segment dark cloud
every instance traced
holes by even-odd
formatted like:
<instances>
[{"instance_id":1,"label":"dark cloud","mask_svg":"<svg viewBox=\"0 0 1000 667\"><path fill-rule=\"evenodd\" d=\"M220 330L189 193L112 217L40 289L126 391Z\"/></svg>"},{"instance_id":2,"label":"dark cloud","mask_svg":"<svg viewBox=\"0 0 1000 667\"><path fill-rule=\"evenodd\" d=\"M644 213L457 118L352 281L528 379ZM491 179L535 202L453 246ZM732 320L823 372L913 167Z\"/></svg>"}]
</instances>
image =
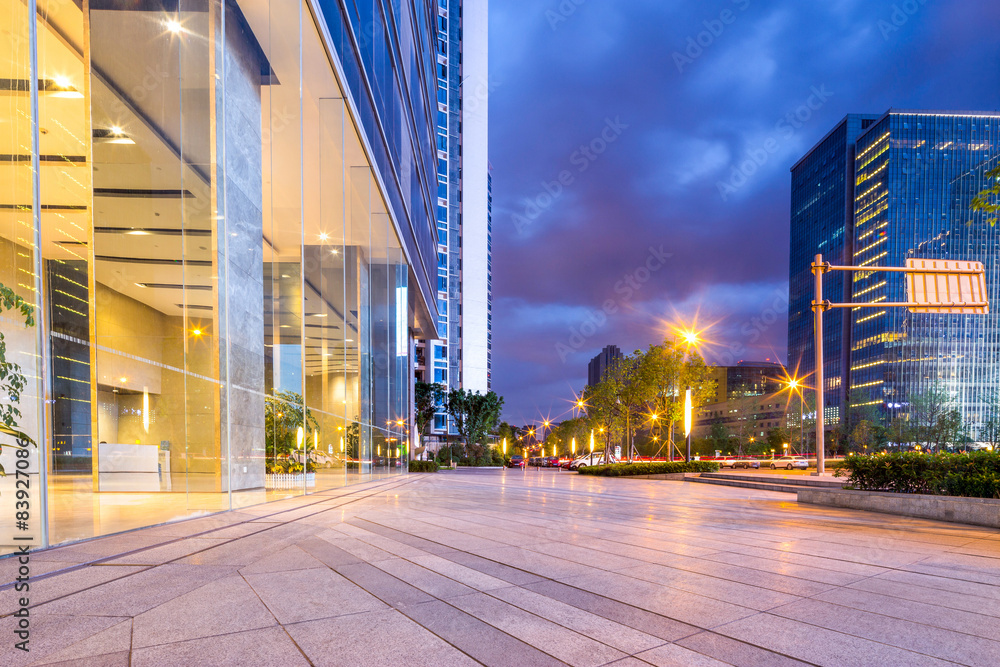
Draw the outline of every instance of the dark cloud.
<instances>
[{"instance_id":1,"label":"dark cloud","mask_svg":"<svg viewBox=\"0 0 1000 667\"><path fill-rule=\"evenodd\" d=\"M494 189L494 388L505 396L508 418L530 420L568 412L573 391L585 385L587 360L608 342L629 350L659 341L669 320L682 315L713 323L714 358L721 363L747 358L785 357L786 331L783 296L787 291L789 167L848 112L882 112L889 108L997 109L1000 96L999 44L994 36L1000 8L987 0L958 3L846 0L825 3L743 0L704 2L565 0L495 0L491 4L491 155ZM651 254L670 254L654 269L644 268Z\"/></svg>"}]
</instances>

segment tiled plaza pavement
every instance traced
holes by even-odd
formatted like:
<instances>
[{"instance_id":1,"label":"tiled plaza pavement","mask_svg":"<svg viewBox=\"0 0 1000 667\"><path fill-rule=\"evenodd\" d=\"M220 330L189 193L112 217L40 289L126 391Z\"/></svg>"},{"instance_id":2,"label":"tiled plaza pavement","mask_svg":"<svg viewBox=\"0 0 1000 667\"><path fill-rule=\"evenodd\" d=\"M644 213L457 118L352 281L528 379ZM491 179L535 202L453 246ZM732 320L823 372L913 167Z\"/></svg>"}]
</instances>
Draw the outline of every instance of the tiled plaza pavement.
<instances>
[{"instance_id":1,"label":"tiled plaza pavement","mask_svg":"<svg viewBox=\"0 0 1000 667\"><path fill-rule=\"evenodd\" d=\"M411 475L38 552L33 558L31 654L11 650L15 592L2 589L0 664L144 665L475 665L751 665L765 667L805 664L837 666L1000 665L1000 535L997 531L869 513L797 505L787 494L678 482L594 478L556 471L512 470ZM14 562L0 561L2 581L11 581Z\"/></svg>"}]
</instances>

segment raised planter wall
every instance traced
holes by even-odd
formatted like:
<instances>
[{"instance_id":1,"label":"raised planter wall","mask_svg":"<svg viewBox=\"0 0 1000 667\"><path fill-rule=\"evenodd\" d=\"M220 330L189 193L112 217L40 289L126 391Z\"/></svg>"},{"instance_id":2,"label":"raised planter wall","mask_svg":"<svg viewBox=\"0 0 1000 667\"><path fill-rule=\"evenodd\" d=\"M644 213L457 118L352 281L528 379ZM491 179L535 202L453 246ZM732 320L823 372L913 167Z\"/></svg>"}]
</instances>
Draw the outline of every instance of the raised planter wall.
<instances>
[{"instance_id":1,"label":"raised planter wall","mask_svg":"<svg viewBox=\"0 0 1000 667\"><path fill-rule=\"evenodd\" d=\"M893 493L838 489L802 488L797 491L797 502L828 506L873 511L903 516L932 519L958 523L1000 528L1000 499L988 499L930 495Z\"/></svg>"}]
</instances>

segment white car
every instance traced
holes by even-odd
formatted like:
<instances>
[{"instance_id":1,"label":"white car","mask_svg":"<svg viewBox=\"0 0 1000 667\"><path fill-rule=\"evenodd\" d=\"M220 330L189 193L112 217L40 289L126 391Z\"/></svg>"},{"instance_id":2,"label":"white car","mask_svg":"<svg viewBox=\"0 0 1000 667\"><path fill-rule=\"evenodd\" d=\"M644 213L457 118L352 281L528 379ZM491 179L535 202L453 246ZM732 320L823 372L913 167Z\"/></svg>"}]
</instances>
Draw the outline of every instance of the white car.
<instances>
[{"instance_id":1,"label":"white car","mask_svg":"<svg viewBox=\"0 0 1000 667\"><path fill-rule=\"evenodd\" d=\"M604 461L604 451L597 451L581 455L569 464L569 469L574 470L584 467L594 465L603 465L607 463L616 463L619 461L613 456L610 457L610 461Z\"/></svg>"},{"instance_id":2,"label":"white car","mask_svg":"<svg viewBox=\"0 0 1000 667\"><path fill-rule=\"evenodd\" d=\"M808 460L802 456L784 456L773 460L770 464L771 469L783 468L788 470L799 469L804 470L808 468Z\"/></svg>"}]
</instances>

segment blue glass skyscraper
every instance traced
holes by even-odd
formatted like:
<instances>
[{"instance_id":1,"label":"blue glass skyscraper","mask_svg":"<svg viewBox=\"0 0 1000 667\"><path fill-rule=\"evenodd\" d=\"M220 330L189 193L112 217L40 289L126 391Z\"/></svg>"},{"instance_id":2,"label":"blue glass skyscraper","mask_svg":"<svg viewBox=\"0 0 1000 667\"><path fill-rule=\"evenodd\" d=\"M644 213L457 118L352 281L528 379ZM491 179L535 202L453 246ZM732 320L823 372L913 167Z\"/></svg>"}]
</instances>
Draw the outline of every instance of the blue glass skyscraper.
<instances>
[{"instance_id":1,"label":"blue glass skyscraper","mask_svg":"<svg viewBox=\"0 0 1000 667\"><path fill-rule=\"evenodd\" d=\"M1000 159L1000 114L889 110L857 139L855 164L854 253L853 264L861 266L903 266L910 257L982 261L987 270L987 293L992 303L988 315L914 314L903 308L854 310L852 317L851 390L892 416L898 411L905 414L910 401L935 389L943 390L961 411L974 439L982 427L987 399L1000 385L1000 323L996 307L1000 278L1000 229L987 224L982 213L969 210L972 198L985 187L984 174ZM852 291L855 301L906 301L904 274L855 273Z\"/></svg>"},{"instance_id":2,"label":"blue glass skyscraper","mask_svg":"<svg viewBox=\"0 0 1000 667\"><path fill-rule=\"evenodd\" d=\"M973 438L978 436L985 414L985 403L1000 383L1000 326L995 305L1000 284L1000 228L990 226L981 214L970 210L971 199L985 186L984 174L1000 160L1000 114L992 113L889 110L880 116L849 115L792 168L790 271L789 365L809 373L814 370L811 308L813 281L809 266L817 252L836 265L900 267L911 257L982 261L986 267L990 312L989 316L913 314L904 308L829 310L824 322L824 337L827 425L835 425L847 398L855 405L874 405L887 420L907 413L911 400L932 390L943 390L960 410ZM897 302L906 301L904 274L872 272L826 274L824 296L834 302Z\"/></svg>"},{"instance_id":3,"label":"blue glass skyscraper","mask_svg":"<svg viewBox=\"0 0 1000 667\"><path fill-rule=\"evenodd\" d=\"M792 167L790 247L788 347L788 367L790 373L811 379L815 371L815 355L813 345L813 320L810 305L813 297L814 281L810 267L816 253L822 253L829 262L848 264L852 253L852 230L854 179L854 141L878 116L869 114L849 114ZM846 396L842 383L849 366L849 321L842 310L832 310L824 317L824 375L826 379L826 419L835 423ZM849 293L849 275L835 274L825 280L825 296L834 302L843 301Z\"/></svg>"}]
</instances>

